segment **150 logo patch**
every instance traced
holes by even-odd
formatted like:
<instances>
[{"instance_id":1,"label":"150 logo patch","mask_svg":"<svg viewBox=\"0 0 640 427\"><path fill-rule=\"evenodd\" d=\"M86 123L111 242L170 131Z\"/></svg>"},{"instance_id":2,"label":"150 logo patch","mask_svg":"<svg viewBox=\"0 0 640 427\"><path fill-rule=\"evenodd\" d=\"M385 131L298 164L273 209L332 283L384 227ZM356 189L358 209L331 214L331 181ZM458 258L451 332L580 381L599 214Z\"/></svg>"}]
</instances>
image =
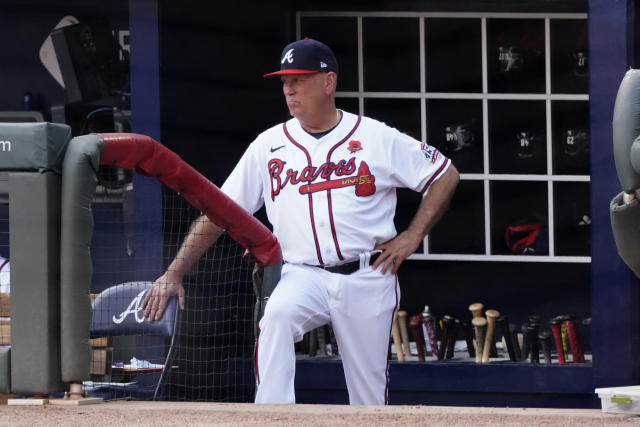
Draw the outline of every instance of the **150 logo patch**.
<instances>
[{"instance_id":1,"label":"150 logo patch","mask_svg":"<svg viewBox=\"0 0 640 427\"><path fill-rule=\"evenodd\" d=\"M422 143L421 148L427 160L429 160L433 163L436 161L439 155L439 151L434 147L431 146L427 144Z\"/></svg>"}]
</instances>

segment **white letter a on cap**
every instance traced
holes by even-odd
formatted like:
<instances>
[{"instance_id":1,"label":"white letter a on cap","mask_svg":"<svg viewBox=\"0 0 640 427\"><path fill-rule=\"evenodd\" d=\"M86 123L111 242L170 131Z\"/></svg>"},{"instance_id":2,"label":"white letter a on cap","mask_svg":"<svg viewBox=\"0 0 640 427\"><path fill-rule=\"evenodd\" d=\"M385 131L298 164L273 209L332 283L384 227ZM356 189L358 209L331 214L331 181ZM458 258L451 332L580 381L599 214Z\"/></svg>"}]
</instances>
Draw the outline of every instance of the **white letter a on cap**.
<instances>
[{"instance_id":1,"label":"white letter a on cap","mask_svg":"<svg viewBox=\"0 0 640 427\"><path fill-rule=\"evenodd\" d=\"M293 48L286 52L286 53L282 59L280 64L284 64L285 61L288 61L288 63L292 63L293 61L293 57L292 53L294 49Z\"/></svg>"}]
</instances>

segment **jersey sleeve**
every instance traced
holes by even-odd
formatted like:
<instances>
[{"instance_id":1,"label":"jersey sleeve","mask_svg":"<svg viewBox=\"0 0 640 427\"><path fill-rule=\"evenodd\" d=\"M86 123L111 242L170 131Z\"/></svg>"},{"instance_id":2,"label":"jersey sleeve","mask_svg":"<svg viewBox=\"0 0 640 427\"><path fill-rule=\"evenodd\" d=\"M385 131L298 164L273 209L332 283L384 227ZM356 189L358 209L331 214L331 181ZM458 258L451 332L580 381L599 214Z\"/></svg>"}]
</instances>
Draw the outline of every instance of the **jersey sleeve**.
<instances>
[{"instance_id":1,"label":"jersey sleeve","mask_svg":"<svg viewBox=\"0 0 640 427\"><path fill-rule=\"evenodd\" d=\"M238 204L250 213L253 214L262 207L264 202L263 195L263 182L259 174L260 169L258 159L257 141L254 141L247 149L221 188L223 192Z\"/></svg>"},{"instance_id":2,"label":"jersey sleeve","mask_svg":"<svg viewBox=\"0 0 640 427\"><path fill-rule=\"evenodd\" d=\"M395 185L408 188L426 195L430 187L448 168L451 164L450 159L445 156L436 148L425 143L421 143L408 135L396 131L390 146L390 153L389 157L393 180Z\"/></svg>"}]
</instances>

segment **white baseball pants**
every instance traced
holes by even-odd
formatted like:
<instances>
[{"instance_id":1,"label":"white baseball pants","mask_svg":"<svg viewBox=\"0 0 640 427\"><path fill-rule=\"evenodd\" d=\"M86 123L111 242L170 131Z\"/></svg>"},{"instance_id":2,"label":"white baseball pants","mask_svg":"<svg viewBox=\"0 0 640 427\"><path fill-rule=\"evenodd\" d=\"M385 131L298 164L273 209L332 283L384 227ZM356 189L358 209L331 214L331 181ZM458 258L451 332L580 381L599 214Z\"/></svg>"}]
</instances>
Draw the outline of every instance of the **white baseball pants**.
<instances>
[{"instance_id":1,"label":"white baseball pants","mask_svg":"<svg viewBox=\"0 0 640 427\"><path fill-rule=\"evenodd\" d=\"M295 403L294 380L296 361L294 343L300 341L306 332L331 322L336 338L344 369L350 404L355 405L383 405L387 403L389 341L393 316L400 302L400 291L396 276L390 273L380 274L380 267L375 271L368 265L369 253L361 254L361 269L350 275L332 273L310 266L287 264L283 266L282 277L266 305L264 316L259 323L260 331L257 353L257 377L258 387L255 403Z\"/></svg>"}]
</instances>

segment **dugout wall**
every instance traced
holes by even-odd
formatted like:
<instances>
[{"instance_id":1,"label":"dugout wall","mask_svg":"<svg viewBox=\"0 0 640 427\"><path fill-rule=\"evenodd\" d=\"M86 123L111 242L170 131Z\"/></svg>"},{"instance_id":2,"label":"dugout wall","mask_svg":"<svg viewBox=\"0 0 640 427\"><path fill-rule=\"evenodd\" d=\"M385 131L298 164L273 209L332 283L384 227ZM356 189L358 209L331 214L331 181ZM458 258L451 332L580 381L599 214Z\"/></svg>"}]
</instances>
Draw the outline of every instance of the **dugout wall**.
<instances>
[{"instance_id":1,"label":"dugout wall","mask_svg":"<svg viewBox=\"0 0 640 427\"><path fill-rule=\"evenodd\" d=\"M606 0L572 1L480 1L455 1L368 2L366 6L352 2L328 2L305 5L303 11L358 11L379 13L381 18L400 12L540 13L543 6L546 13L587 13L590 38L589 124L592 142L589 198L592 208L592 236L591 264L574 264L581 282L590 281L590 285L580 292L578 306L591 309L594 362L588 369L562 371L560 375L548 374L541 368L536 376L524 365L511 368L492 366L482 370L458 365L392 365L390 402L548 406L598 405L597 399L585 391L601 386L637 383L640 379L636 361L638 355L637 282L615 253L606 207L618 188L611 152L611 117L615 94L632 52L625 30L637 23L626 12L636 4L630 0L612 3ZM133 129L165 143L216 182L224 179L248 142L261 130L285 116L280 94L275 86L256 77L262 64L270 63L285 43L295 36L295 14L301 6L286 1L268 5L247 3L229 4L221 8L193 2L189 9L162 1L130 1L132 40L132 112ZM301 362L298 367L301 402L345 402L345 394L338 364ZM523 303L545 303L544 298L531 289L547 276L560 277L564 274L553 266L529 277L534 283L525 289L514 285L522 271L513 263L497 281L473 283L485 295L496 296L504 307L513 307ZM425 287L422 277L428 276L438 284L446 283L453 272L478 267L474 262L467 262L462 269L455 261L416 261L408 263L406 273L415 279L402 279L404 300L414 305L410 310L420 309L421 292ZM135 184L144 200L137 204L140 214L157 219L163 191L151 179L135 176ZM487 390L487 384L497 377L513 380ZM446 304L462 311L465 307L452 296ZM475 276L487 276L490 272L481 269ZM209 142L211 135L223 136L216 142ZM459 282L456 296L466 291ZM433 288L434 296L448 298ZM501 292L505 287L514 292L509 294Z\"/></svg>"},{"instance_id":2,"label":"dugout wall","mask_svg":"<svg viewBox=\"0 0 640 427\"><path fill-rule=\"evenodd\" d=\"M191 69L196 76L210 61L208 57L196 56L186 64L170 60L181 56L187 39L193 32L180 32L178 22L189 21L195 26L203 45L212 46L230 63L243 63L247 52L255 52L256 63L275 60L266 58L266 51L278 52L288 40L311 34L296 33L296 11L306 20L314 35L329 37L341 52L340 61L361 49L353 40L359 40L358 34L378 25L381 29L393 27L394 37L386 37L383 29L373 39L381 45L408 32L410 26L420 32L417 15L447 20L457 13L460 19L491 18L519 19L530 13L545 30L547 14L582 14L581 21L588 20L593 12L597 22L602 5L597 2L576 1L538 2L454 2L423 1L406 3L370 3L365 7L351 3L328 3L300 6L280 3L281 9L254 6L261 19L253 21L245 5L231 6L217 18L207 17L207 8L202 6L200 18L193 18L160 1L158 30L164 35L159 45L163 64L169 64L159 74L163 108L161 128L167 144L203 163L220 161L214 155L206 156L213 147L198 145L199 137L212 133L228 134L230 143L225 145L231 157L239 158L242 149L233 142L246 145L263 128L286 117L281 98L277 85L255 79L251 67L216 69L214 83L200 88L203 99L216 99L214 104L196 103L186 117L181 106L191 100L190 84L183 84L172 77ZM472 256L446 259L418 259L408 262L400 277L404 308L414 313L422 310L424 301L437 301L443 310L463 317L472 298L490 302L517 316L523 316L541 308L546 311L578 309L581 316L599 316L601 294L611 285L597 282L602 267L609 273L625 268L615 258L615 248L604 234L609 231L607 222L592 208L594 218L592 239L597 269L593 270L588 254L583 251L568 264L549 259L547 263L500 263L489 260L471 260ZM562 371L516 365L483 367L429 363L420 366L392 363L390 370L390 402L397 403L532 404L538 406L555 406L598 405L591 391L599 383L597 369L606 369L608 378L635 378L633 364L626 357L634 342L634 322L625 320L635 317L618 303L617 329L625 339L614 339L603 334L591 341L594 354L599 354L599 361L592 367L575 366ZM405 105L416 102L420 111L419 97L412 96L421 90L393 90L383 94L372 93L369 99L358 78L361 57L354 55L358 61L345 63L346 77L356 84L343 91L342 108L367 113L377 105L376 113L396 120L400 126L423 136L418 113ZM298 365L297 390L301 402L345 402L346 396L339 363L301 360ZM605 207L614 191L604 196L598 186L615 181L609 157L610 138L601 126L598 140L592 143L590 167L597 168L608 176L585 194L583 187L591 180L587 172L578 180L582 202L589 208L586 198L594 197ZM622 72L617 54L622 33L611 27L595 27L588 22L590 37L609 39L608 53L589 47L590 58L613 74L616 67ZM239 21L253 22L250 31L260 32L253 42L246 42L223 23ZM615 90L603 89L606 72L601 71L599 81L589 83L589 95L579 92L580 101L585 101L600 89L608 93L606 105L615 97ZM469 226L485 214L485 209L481 208L470 213L463 209L459 226L450 224L449 233ZM229 87L242 87L261 101L247 107L238 103ZM469 176L464 194L468 197L484 193L486 185L478 176ZM611 344L625 353L624 364L611 363L605 368L603 364ZM449 64L454 75L469 69L471 57L460 56ZM475 251L476 245L485 250L486 236L461 235ZM551 101L545 89L534 101L542 105L543 118ZM547 191L550 180L546 176L531 185L537 193ZM607 22L625 23L625 6L621 6ZM487 379L494 375L514 381L487 387ZM394 56L398 61L379 62L380 70L407 62ZM553 206L545 196L541 198L549 217L553 217ZM234 159L213 173L223 175L232 167ZM206 119L213 110L222 119L216 124ZM332 13L336 15L330 26L319 21ZM408 23L397 28L385 23L396 19ZM249 122L261 124L256 130L246 125L247 117L255 117ZM634 300L626 283L620 290ZM391 83L401 86L408 82L393 78ZM602 111L598 121L611 116ZM265 101L270 103L267 112L262 106ZM397 56L396 45L388 46ZM475 99L479 100L485 95L478 93ZM185 101L176 103L176 95ZM405 207L413 206L408 198ZM232 36L219 38L220 33ZM450 36L455 41L460 34ZM511 184L504 180L499 185Z\"/></svg>"}]
</instances>

